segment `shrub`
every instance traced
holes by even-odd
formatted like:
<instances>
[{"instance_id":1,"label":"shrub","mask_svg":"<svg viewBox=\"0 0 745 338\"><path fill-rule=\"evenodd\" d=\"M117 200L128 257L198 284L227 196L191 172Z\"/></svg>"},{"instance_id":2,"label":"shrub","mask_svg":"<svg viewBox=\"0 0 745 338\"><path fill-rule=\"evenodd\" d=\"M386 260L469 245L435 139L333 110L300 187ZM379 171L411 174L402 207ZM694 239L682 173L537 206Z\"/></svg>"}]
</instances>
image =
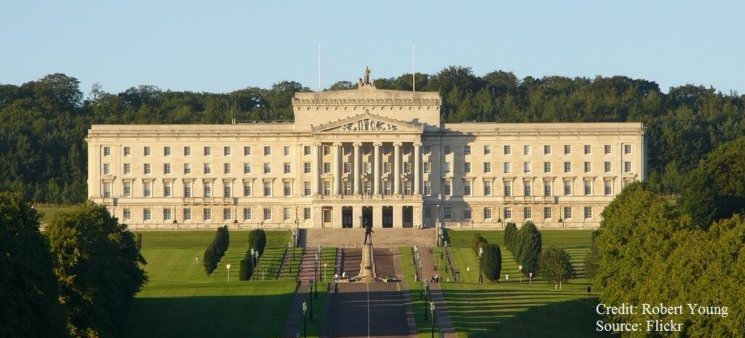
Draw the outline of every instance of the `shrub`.
<instances>
[{"instance_id":1,"label":"shrub","mask_svg":"<svg viewBox=\"0 0 745 338\"><path fill-rule=\"evenodd\" d=\"M511 222L506 225L504 233L504 242L508 250L513 251L514 253L515 248L514 246L516 234L518 230L517 229L516 224Z\"/></svg>"},{"instance_id":2,"label":"shrub","mask_svg":"<svg viewBox=\"0 0 745 338\"><path fill-rule=\"evenodd\" d=\"M253 269L252 262L251 258L247 257L246 258L240 261L239 280L243 281L248 280L250 279L253 273Z\"/></svg>"},{"instance_id":3,"label":"shrub","mask_svg":"<svg viewBox=\"0 0 745 338\"><path fill-rule=\"evenodd\" d=\"M539 272L543 278L558 285L560 289L562 284L570 278L574 276L574 271L570 261L570 256L564 249L556 248L550 248L541 254L539 261Z\"/></svg>"},{"instance_id":4,"label":"shrub","mask_svg":"<svg viewBox=\"0 0 745 338\"><path fill-rule=\"evenodd\" d=\"M518 263L523 266L523 272L537 272L538 262L542 249L542 237L536 226L530 221L526 221L521 227L517 234L518 242Z\"/></svg>"},{"instance_id":5,"label":"shrub","mask_svg":"<svg viewBox=\"0 0 745 338\"><path fill-rule=\"evenodd\" d=\"M223 226L218 228L213 240L204 252L203 258L203 262L207 275L210 275L217 267L221 259L228 248L229 244L229 235L227 226Z\"/></svg>"},{"instance_id":6,"label":"shrub","mask_svg":"<svg viewBox=\"0 0 745 338\"><path fill-rule=\"evenodd\" d=\"M249 232L248 238L249 252L251 247L252 248L259 251L259 256L262 256L266 245L266 232L262 229L256 229Z\"/></svg>"},{"instance_id":7,"label":"shrub","mask_svg":"<svg viewBox=\"0 0 745 338\"><path fill-rule=\"evenodd\" d=\"M495 244L484 244L483 249L483 255L481 261L481 270L485 277L490 280L494 281L498 281L500 277L501 271L501 266L502 260L501 255L501 251L499 246Z\"/></svg>"}]
</instances>

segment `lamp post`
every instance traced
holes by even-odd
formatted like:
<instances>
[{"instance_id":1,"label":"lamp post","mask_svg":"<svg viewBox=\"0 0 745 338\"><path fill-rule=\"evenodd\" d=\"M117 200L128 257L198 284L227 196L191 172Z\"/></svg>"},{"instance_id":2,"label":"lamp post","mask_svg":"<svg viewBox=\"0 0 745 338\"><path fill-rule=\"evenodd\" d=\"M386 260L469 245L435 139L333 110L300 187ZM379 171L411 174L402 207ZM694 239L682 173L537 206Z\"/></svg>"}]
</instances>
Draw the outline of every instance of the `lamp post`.
<instances>
[{"instance_id":1,"label":"lamp post","mask_svg":"<svg viewBox=\"0 0 745 338\"><path fill-rule=\"evenodd\" d=\"M522 271L523 267L524 266L520 265L517 267L519 268L520 282L521 284L522 280Z\"/></svg>"},{"instance_id":2,"label":"lamp post","mask_svg":"<svg viewBox=\"0 0 745 338\"><path fill-rule=\"evenodd\" d=\"M430 307L432 320L431 333L431 337L434 338L435 320L434 311L435 313L435 305L434 301L430 301Z\"/></svg>"},{"instance_id":3,"label":"lamp post","mask_svg":"<svg viewBox=\"0 0 745 338\"><path fill-rule=\"evenodd\" d=\"M294 256L293 258L289 260L289 271L291 274L292 270L292 263L294 259ZM294 255L294 251L291 247L291 242L288 242L288 251L292 250L293 252Z\"/></svg>"},{"instance_id":4,"label":"lamp post","mask_svg":"<svg viewBox=\"0 0 745 338\"><path fill-rule=\"evenodd\" d=\"M231 265L229 262L227 265L226 263L227 275L227 280L229 283L229 276L230 276L229 274L231 266Z\"/></svg>"},{"instance_id":5,"label":"lamp post","mask_svg":"<svg viewBox=\"0 0 745 338\"><path fill-rule=\"evenodd\" d=\"M313 284L313 288L314 298L318 299L317 298L317 283L318 285L317 281L314 280Z\"/></svg>"},{"instance_id":6,"label":"lamp post","mask_svg":"<svg viewBox=\"0 0 745 338\"><path fill-rule=\"evenodd\" d=\"M307 304L304 300L302 304L302 309L304 320L303 330L304 332L304 337L307 337Z\"/></svg>"},{"instance_id":7,"label":"lamp post","mask_svg":"<svg viewBox=\"0 0 745 338\"><path fill-rule=\"evenodd\" d=\"M529 272L529 284L532 285L532 278L533 272Z\"/></svg>"},{"instance_id":8,"label":"lamp post","mask_svg":"<svg viewBox=\"0 0 745 338\"><path fill-rule=\"evenodd\" d=\"M314 264L314 281L317 277L318 263L318 261L315 261Z\"/></svg>"},{"instance_id":9,"label":"lamp post","mask_svg":"<svg viewBox=\"0 0 745 338\"><path fill-rule=\"evenodd\" d=\"M479 283L482 284L483 284L483 263L482 259L483 255L483 247L479 247Z\"/></svg>"},{"instance_id":10,"label":"lamp post","mask_svg":"<svg viewBox=\"0 0 745 338\"><path fill-rule=\"evenodd\" d=\"M313 298L312 293L309 298L310 300L310 320L312 323L313 319ZM313 281L312 279L310 282L310 288L312 289L308 290L312 292Z\"/></svg>"},{"instance_id":11,"label":"lamp post","mask_svg":"<svg viewBox=\"0 0 745 338\"><path fill-rule=\"evenodd\" d=\"M323 275L327 277L327 263L323 263L324 271ZM323 280L322 278L321 280Z\"/></svg>"}]
</instances>

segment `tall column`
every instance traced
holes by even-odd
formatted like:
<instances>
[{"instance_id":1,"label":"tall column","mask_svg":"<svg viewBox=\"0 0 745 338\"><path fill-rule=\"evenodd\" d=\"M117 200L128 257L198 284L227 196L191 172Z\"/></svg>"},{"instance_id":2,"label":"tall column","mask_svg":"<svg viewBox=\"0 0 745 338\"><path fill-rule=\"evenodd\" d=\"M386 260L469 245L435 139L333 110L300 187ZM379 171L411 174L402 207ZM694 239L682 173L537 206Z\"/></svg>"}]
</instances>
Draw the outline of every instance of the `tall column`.
<instances>
[{"instance_id":1,"label":"tall column","mask_svg":"<svg viewBox=\"0 0 745 338\"><path fill-rule=\"evenodd\" d=\"M311 160L312 188L312 195L318 195L322 194L321 180L322 168L322 145L319 143L314 143L311 149L311 154L312 162Z\"/></svg>"},{"instance_id":2,"label":"tall column","mask_svg":"<svg viewBox=\"0 0 745 338\"><path fill-rule=\"evenodd\" d=\"M380 195L381 191L381 179L380 170L381 158L381 154L380 150L381 150L382 143L378 142L374 142L374 153L373 176L373 195Z\"/></svg>"},{"instance_id":3,"label":"tall column","mask_svg":"<svg viewBox=\"0 0 745 338\"><path fill-rule=\"evenodd\" d=\"M341 153L340 155L341 147L341 143L335 142L332 149L333 154L333 158L332 169L333 173L332 194L335 195L339 195L341 188L341 177L342 169L340 165L341 159Z\"/></svg>"},{"instance_id":4,"label":"tall column","mask_svg":"<svg viewBox=\"0 0 745 338\"><path fill-rule=\"evenodd\" d=\"M353 145L353 193L355 195L360 195L360 182L361 172L360 167L361 163L361 155L360 151L361 143L356 141Z\"/></svg>"},{"instance_id":5,"label":"tall column","mask_svg":"<svg viewBox=\"0 0 745 338\"><path fill-rule=\"evenodd\" d=\"M414 145L414 190L413 195L421 195L421 143L417 142Z\"/></svg>"},{"instance_id":6,"label":"tall column","mask_svg":"<svg viewBox=\"0 0 745 338\"><path fill-rule=\"evenodd\" d=\"M401 182L400 178L401 151L400 153L402 143L398 142L393 144L394 148L394 173L393 177L394 189L393 195L399 195L401 192L400 182Z\"/></svg>"}]
</instances>

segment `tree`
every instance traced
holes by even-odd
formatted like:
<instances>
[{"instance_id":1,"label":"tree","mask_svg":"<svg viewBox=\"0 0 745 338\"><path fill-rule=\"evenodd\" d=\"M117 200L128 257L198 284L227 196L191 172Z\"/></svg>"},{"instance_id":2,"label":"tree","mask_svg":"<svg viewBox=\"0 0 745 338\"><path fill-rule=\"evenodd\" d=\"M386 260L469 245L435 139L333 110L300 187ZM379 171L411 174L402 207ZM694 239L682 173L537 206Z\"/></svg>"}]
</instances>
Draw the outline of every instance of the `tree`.
<instances>
[{"instance_id":1,"label":"tree","mask_svg":"<svg viewBox=\"0 0 745 338\"><path fill-rule=\"evenodd\" d=\"M493 281L497 281L500 279L502 258L501 257L501 251L499 246L495 244L487 244L482 245L483 251L483 255L481 261L481 270L485 277Z\"/></svg>"},{"instance_id":2,"label":"tree","mask_svg":"<svg viewBox=\"0 0 745 338\"><path fill-rule=\"evenodd\" d=\"M262 229L255 229L249 232L248 236L249 252L251 248L259 251L259 256L262 256L266 245L266 232Z\"/></svg>"},{"instance_id":3,"label":"tree","mask_svg":"<svg viewBox=\"0 0 745 338\"><path fill-rule=\"evenodd\" d=\"M564 249L552 247L542 252L539 261L539 272L542 277L547 280L557 284L560 290L562 286L562 283L575 276L574 270L571 264L569 254Z\"/></svg>"},{"instance_id":4,"label":"tree","mask_svg":"<svg viewBox=\"0 0 745 338\"><path fill-rule=\"evenodd\" d=\"M59 213L51 221L47 229L50 242L51 252L55 259L54 269L61 291L60 299L65 306L67 314L67 324L71 335L83 337L118 336L123 332L126 319L125 313L133 297L141 288L148 279L142 266L146 263L136 246L135 236L128 230L126 224L119 224L116 218L112 217L105 207L89 202L80 205L72 211Z\"/></svg>"},{"instance_id":5,"label":"tree","mask_svg":"<svg viewBox=\"0 0 745 338\"><path fill-rule=\"evenodd\" d=\"M229 234L227 226L217 227L216 233L212 241L205 251L203 257L203 264L205 268L205 272L209 275L216 269L221 259L228 248L229 244Z\"/></svg>"},{"instance_id":6,"label":"tree","mask_svg":"<svg viewBox=\"0 0 745 338\"><path fill-rule=\"evenodd\" d=\"M514 222L510 222L505 226L504 235L504 241L507 248L509 250L514 252L515 248L514 244L517 232L518 231L516 226Z\"/></svg>"},{"instance_id":7,"label":"tree","mask_svg":"<svg viewBox=\"0 0 745 338\"><path fill-rule=\"evenodd\" d=\"M542 249L542 237L534 223L530 221L526 221L521 227L517 233L517 239L516 244L517 248L517 262L523 267L522 271L528 273L533 272L537 272L538 262Z\"/></svg>"},{"instance_id":8,"label":"tree","mask_svg":"<svg viewBox=\"0 0 745 338\"><path fill-rule=\"evenodd\" d=\"M47 239L40 233L39 215L19 193L0 192L0 280L4 281L0 293L0 337L66 337L64 309L58 301L59 293L56 277L53 270L53 262Z\"/></svg>"}]
</instances>

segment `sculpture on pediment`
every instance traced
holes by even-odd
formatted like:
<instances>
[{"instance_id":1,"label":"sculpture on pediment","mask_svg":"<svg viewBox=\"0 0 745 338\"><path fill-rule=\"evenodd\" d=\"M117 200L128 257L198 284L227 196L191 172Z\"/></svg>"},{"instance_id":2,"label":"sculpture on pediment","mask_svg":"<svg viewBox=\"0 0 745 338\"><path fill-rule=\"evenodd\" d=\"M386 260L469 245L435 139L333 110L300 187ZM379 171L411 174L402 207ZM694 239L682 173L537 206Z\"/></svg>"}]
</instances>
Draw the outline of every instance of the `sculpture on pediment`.
<instances>
[{"instance_id":1,"label":"sculpture on pediment","mask_svg":"<svg viewBox=\"0 0 745 338\"><path fill-rule=\"evenodd\" d=\"M366 66L363 76L363 77L358 80L358 87L371 86L372 86L372 82L370 80L370 75L371 71L370 71L369 67Z\"/></svg>"},{"instance_id":2,"label":"sculpture on pediment","mask_svg":"<svg viewBox=\"0 0 745 338\"><path fill-rule=\"evenodd\" d=\"M380 121L371 120L366 118L367 119L363 119L342 125L340 129L343 131L394 131L397 129L396 126L391 124Z\"/></svg>"}]
</instances>

